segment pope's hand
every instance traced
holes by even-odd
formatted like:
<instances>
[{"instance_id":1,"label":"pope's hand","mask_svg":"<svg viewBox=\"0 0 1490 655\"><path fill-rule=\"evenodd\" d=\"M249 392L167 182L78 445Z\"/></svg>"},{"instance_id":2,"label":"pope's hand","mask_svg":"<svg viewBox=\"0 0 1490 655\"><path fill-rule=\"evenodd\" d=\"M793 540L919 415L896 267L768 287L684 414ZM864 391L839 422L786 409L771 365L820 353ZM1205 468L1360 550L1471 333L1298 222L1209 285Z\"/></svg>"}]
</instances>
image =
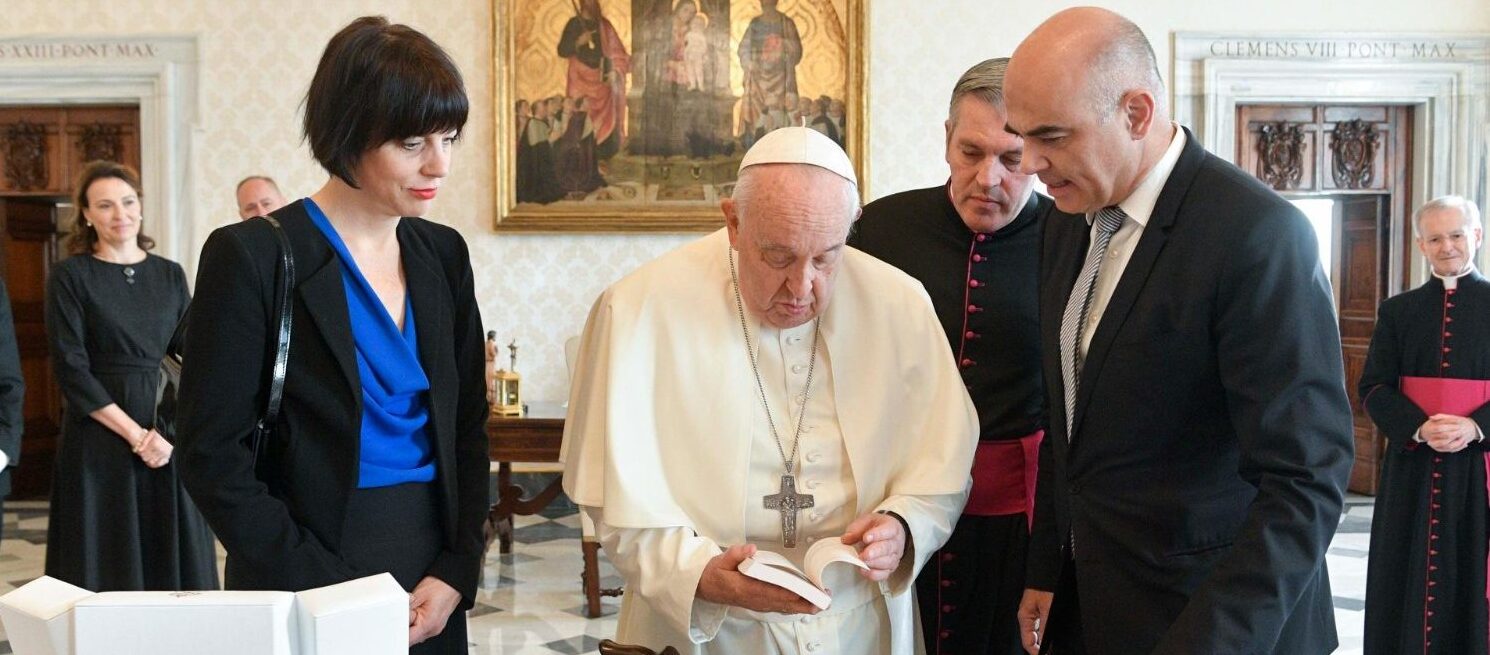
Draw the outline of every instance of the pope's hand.
<instances>
[{"instance_id":1,"label":"pope's hand","mask_svg":"<svg viewBox=\"0 0 1490 655\"><path fill-rule=\"evenodd\" d=\"M772 612L786 614L815 614L819 611L816 606L785 588L748 577L736 569L743 560L754 555L757 549L752 545L737 545L714 557L706 565L698 584L696 594L697 598L718 604L738 607L759 612Z\"/></svg>"},{"instance_id":2,"label":"pope's hand","mask_svg":"<svg viewBox=\"0 0 1490 655\"><path fill-rule=\"evenodd\" d=\"M898 568L905 549L906 535L900 520L891 514L871 513L860 517L850 524L841 539L842 543L859 547L859 557L869 566L869 570L860 570L860 575L874 582L888 579Z\"/></svg>"}]
</instances>

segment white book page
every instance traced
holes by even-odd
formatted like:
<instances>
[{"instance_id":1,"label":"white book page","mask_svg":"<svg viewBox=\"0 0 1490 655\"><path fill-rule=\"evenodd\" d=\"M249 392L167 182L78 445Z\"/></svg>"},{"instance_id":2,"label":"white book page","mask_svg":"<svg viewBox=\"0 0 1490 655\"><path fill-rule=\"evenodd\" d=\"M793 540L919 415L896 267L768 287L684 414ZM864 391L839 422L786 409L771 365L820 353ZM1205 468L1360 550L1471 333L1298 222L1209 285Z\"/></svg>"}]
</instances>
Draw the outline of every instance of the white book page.
<instances>
[{"instance_id":1,"label":"white book page","mask_svg":"<svg viewBox=\"0 0 1490 655\"><path fill-rule=\"evenodd\" d=\"M835 562L844 562L862 569L868 570L868 566L861 560L856 549L852 545L844 544L837 538L828 538L817 541L807 551L804 557L804 566L807 577L818 587L822 588L822 573L827 566Z\"/></svg>"}]
</instances>

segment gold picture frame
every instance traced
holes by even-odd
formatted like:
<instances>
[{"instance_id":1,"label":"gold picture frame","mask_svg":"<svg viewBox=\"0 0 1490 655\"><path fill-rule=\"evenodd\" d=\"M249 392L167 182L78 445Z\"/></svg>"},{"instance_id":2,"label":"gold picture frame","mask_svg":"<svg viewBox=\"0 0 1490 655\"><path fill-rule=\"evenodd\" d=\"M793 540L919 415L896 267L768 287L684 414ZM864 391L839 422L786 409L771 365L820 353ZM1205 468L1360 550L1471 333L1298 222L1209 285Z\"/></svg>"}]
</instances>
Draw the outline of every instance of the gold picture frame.
<instances>
[{"instance_id":1,"label":"gold picture frame","mask_svg":"<svg viewBox=\"0 0 1490 655\"><path fill-rule=\"evenodd\" d=\"M731 192L740 156L761 133L785 125L807 125L841 142L857 171L862 195L867 177L867 22L865 0L493 0L495 230L517 232L690 232L716 230L724 223L717 203ZM728 12L727 25L717 19Z\"/></svg>"}]
</instances>

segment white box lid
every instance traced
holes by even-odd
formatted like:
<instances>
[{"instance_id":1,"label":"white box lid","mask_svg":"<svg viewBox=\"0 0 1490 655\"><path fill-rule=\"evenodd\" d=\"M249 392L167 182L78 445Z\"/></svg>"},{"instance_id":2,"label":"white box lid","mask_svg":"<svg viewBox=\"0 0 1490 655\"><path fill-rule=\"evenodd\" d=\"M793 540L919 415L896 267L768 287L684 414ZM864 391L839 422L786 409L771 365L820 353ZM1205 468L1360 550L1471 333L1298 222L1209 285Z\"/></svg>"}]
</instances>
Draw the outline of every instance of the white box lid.
<instances>
[{"instance_id":1,"label":"white box lid","mask_svg":"<svg viewBox=\"0 0 1490 655\"><path fill-rule=\"evenodd\" d=\"M301 613L312 617L329 615L341 612L358 610L373 606L391 602L408 603L408 594L389 573L382 573L337 584L304 591L295 594Z\"/></svg>"},{"instance_id":2,"label":"white box lid","mask_svg":"<svg viewBox=\"0 0 1490 655\"><path fill-rule=\"evenodd\" d=\"M107 592L96 594L78 603L78 608L127 607L287 607L294 603L294 594L280 591L129 591L125 592Z\"/></svg>"},{"instance_id":3,"label":"white box lid","mask_svg":"<svg viewBox=\"0 0 1490 655\"><path fill-rule=\"evenodd\" d=\"M0 605L46 620L50 620L72 609L78 602L95 595L94 593L48 576L43 576L0 597Z\"/></svg>"}]
</instances>

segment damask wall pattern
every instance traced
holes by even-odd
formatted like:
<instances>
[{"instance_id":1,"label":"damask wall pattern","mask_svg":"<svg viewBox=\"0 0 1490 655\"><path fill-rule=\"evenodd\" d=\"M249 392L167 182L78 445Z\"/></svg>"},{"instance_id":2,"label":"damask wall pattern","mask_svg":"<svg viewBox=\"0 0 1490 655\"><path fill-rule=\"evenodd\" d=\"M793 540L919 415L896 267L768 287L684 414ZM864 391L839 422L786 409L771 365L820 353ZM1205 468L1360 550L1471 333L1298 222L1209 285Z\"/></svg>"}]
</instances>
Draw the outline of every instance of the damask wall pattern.
<instances>
[{"instance_id":1,"label":"damask wall pattern","mask_svg":"<svg viewBox=\"0 0 1490 655\"><path fill-rule=\"evenodd\" d=\"M266 173L278 179L289 197L307 196L325 180L300 140L299 107L309 79L328 37L357 15L380 14L423 30L448 50L462 71L474 106L444 190L430 217L460 229L470 244L483 318L504 344L516 337L528 400L560 399L568 389L562 342L579 331L595 297L607 284L651 258L692 239L697 235L519 235L491 232L493 201L491 0L452 0L440 4L414 0L320 0L310 3L287 0L0 0L0 36L166 34L196 34L200 40L200 118L191 135L197 192L190 208L198 247L210 229L234 220L233 184L248 174ZM870 138L868 194L872 197L944 181L947 172L942 156L946 96L958 73L982 58L1009 54L1028 30L1068 2L990 2L967 0L870 0L869 4L870 66ZM1490 31L1490 4L1480 0L1360 0L1350 3L1299 3L1294 0L1256 0L1246 3L1181 0L1121 0L1101 3L1129 15L1152 37L1160 62L1167 62L1171 30L1327 30ZM810 0L842 12L842 1ZM148 227L150 198L144 199Z\"/></svg>"}]
</instances>

